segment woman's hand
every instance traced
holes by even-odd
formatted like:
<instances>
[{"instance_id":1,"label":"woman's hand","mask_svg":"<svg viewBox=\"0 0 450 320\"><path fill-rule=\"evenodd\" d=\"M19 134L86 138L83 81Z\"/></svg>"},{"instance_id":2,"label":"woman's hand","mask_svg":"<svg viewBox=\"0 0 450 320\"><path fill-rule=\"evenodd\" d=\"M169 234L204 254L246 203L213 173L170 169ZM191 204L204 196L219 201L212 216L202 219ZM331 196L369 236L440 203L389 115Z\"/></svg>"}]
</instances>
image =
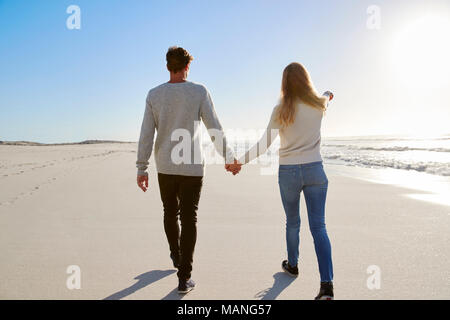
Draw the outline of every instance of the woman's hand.
<instances>
[{"instance_id":1,"label":"woman's hand","mask_svg":"<svg viewBox=\"0 0 450 320\"><path fill-rule=\"evenodd\" d=\"M329 97L329 101L331 101L333 99L334 95L331 91L327 91L322 95L327 96Z\"/></svg>"}]
</instances>

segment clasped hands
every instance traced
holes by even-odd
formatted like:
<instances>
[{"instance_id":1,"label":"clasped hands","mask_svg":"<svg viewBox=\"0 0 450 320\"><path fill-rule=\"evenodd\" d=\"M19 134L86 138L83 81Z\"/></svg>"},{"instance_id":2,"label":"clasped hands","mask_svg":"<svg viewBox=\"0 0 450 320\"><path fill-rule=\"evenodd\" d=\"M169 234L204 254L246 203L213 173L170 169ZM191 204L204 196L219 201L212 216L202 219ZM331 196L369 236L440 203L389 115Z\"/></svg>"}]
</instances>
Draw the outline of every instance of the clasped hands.
<instances>
[{"instance_id":1,"label":"clasped hands","mask_svg":"<svg viewBox=\"0 0 450 320\"><path fill-rule=\"evenodd\" d=\"M241 170L242 164L237 161L238 160L234 160L234 162L230 164L225 164L225 169L230 172L234 175L238 174ZM146 175L138 175L137 177L137 181L138 187L143 190L142 191L146 192L148 188L148 176Z\"/></svg>"},{"instance_id":2,"label":"clasped hands","mask_svg":"<svg viewBox=\"0 0 450 320\"><path fill-rule=\"evenodd\" d=\"M240 172L242 165L241 163L240 163L235 159L233 163L229 164L225 164L225 169L230 172L234 175L238 174Z\"/></svg>"}]
</instances>

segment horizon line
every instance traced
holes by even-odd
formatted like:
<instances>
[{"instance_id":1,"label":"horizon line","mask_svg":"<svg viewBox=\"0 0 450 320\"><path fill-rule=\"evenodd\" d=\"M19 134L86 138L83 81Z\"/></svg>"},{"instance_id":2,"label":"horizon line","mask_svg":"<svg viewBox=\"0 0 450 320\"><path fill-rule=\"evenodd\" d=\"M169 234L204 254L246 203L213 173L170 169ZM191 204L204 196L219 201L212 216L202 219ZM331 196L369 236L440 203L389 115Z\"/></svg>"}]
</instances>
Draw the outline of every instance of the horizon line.
<instances>
[{"instance_id":1,"label":"horizon line","mask_svg":"<svg viewBox=\"0 0 450 320\"><path fill-rule=\"evenodd\" d=\"M87 140L71 142L41 142L25 140L0 140L0 145L42 146L69 145L101 144L114 143L138 143L138 141L128 141L105 139L87 139ZM399 137L424 138L450 136L450 133L442 133L440 134L434 134L426 136L424 135L420 136L409 134L380 134L358 135L332 136L325 136L321 139L330 139L361 138L372 138L372 139L384 137ZM256 138L255 141L259 141Z\"/></svg>"}]
</instances>

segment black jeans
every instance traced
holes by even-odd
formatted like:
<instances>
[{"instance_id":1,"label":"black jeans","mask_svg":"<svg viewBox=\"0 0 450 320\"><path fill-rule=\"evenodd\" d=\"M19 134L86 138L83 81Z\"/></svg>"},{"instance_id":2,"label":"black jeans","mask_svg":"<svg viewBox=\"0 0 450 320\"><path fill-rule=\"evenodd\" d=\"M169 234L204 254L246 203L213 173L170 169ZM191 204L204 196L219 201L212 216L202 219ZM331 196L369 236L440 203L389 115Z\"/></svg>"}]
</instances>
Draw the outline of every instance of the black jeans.
<instances>
[{"instance_id":1,"label":"black jeans","mask_svg":"<svg viewBox=\"0 0 450 320\"><path fill-rule=\"evenodd\" d=\"M188 280L191 276L193 257L197 235L197 226L196 228L198 206L202 187L203 177L199 176L191 176L171 175L158 173L158 179L161 197L164 209L164 226L171 254L175 256L179 255L181 259L177 276L181 279ZM181 234L178 220L178 216L181 222Z\"/></svg>"}]
</instances>

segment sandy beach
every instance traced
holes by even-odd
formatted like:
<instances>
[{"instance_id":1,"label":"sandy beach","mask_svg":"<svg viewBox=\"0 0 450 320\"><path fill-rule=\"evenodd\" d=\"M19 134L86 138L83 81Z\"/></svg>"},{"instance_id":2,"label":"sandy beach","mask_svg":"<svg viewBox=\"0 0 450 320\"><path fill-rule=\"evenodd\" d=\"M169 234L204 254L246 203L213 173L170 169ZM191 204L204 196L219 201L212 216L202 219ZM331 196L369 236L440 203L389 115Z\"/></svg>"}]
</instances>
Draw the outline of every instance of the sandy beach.
<instances>
[{"instance_id":1,"label":"sandy beach","mask_svg":"<svg viewBox=\"0 0 450 320\"><path fill-rule=\"evenodd\" d=\"M319 274L311 236L308 227L305 205L302 198L301 215L300 276L295 280L281 272L280 264L285 257L284 225L285 221L279 194L276 175L261 175L258 165L244 166L240 175L227 174L221 165L207 165L198 218L198 235L194 264L193 278L197 283L196 289L182 298L176 291L177 279L170 258L162 222L162 207L153 162L150 171L150 190L145 194L136 186L136 143L54 146L0 146L0 299L312 299L319 289ZM342 175L335 167L325 165L329 180L327 208L327 226L333 249L336 299L450 299L450 207L414 199L406 195L420 191L370 182ZM81 288L70 290L66 287L67 267L78 265L81 271ZM372 265L378 266L381 272L379 289L369 289L366 282L369 276L366 269Z\"/></svg>"}]
</instances>

